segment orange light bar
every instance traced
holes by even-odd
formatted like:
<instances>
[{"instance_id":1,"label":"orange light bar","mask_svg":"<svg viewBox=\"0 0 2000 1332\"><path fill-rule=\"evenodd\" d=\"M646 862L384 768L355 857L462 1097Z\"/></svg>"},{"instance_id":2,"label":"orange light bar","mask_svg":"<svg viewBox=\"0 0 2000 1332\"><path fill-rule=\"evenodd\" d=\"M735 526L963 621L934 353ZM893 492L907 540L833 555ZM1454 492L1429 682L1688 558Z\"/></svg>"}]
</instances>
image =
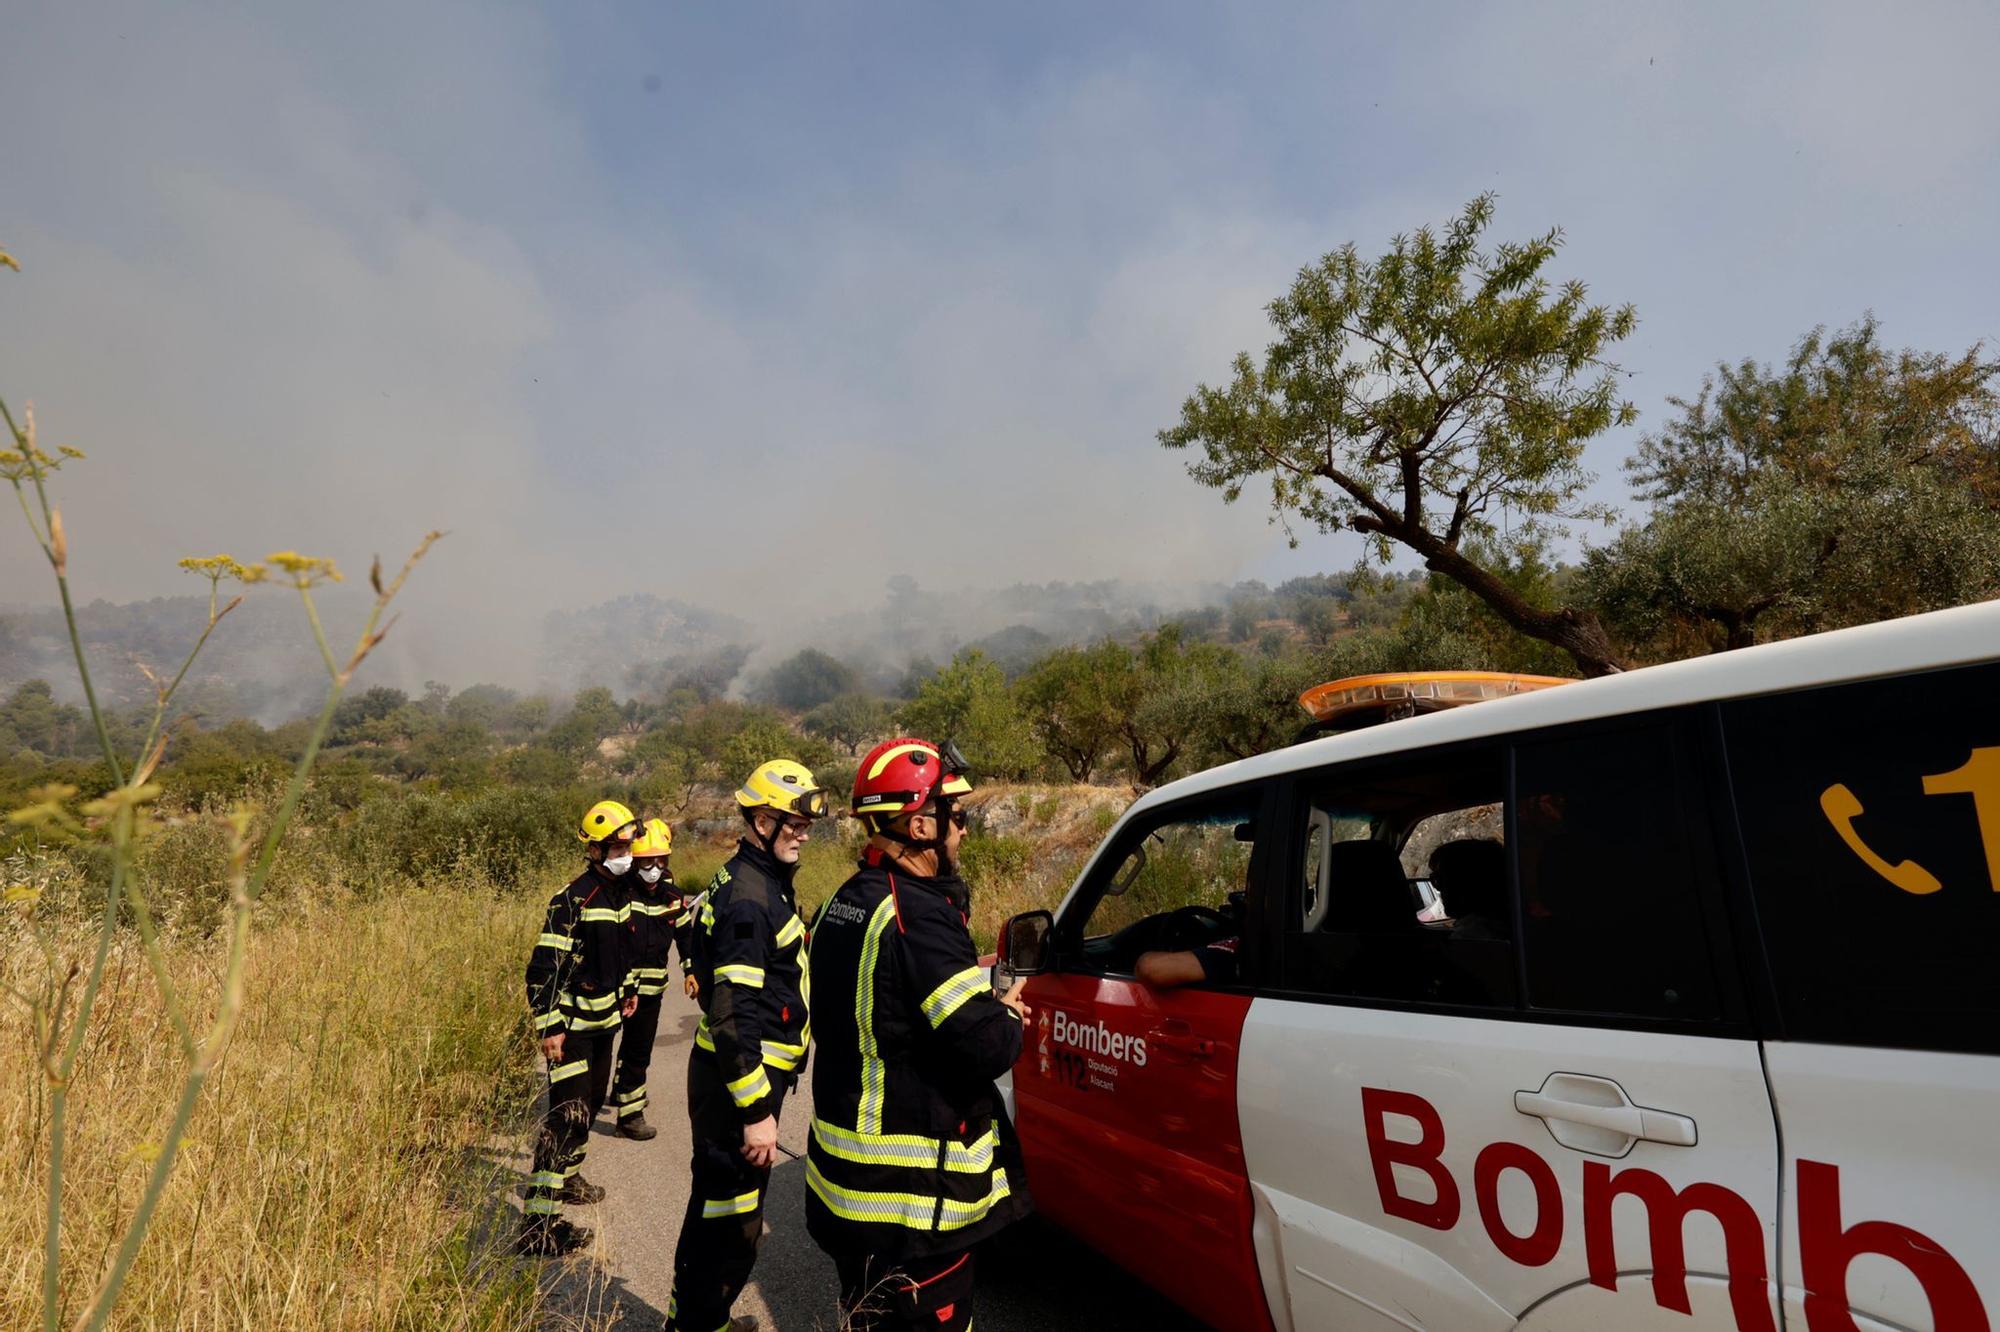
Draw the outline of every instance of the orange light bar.
<instances>
[{"instance_id":1,"label":"orange light bar","mask_svg":"<svg viewBox=\"0 0 2000 1332\"><path fill-rule=\"evenodd\" d=\"M1328 722L1349 714L1407 702L1416 704L1429 711L1539 690L1573 682L1564 678L1493 672L1443 671L1414 673L1387 673L1350 677L1315 686L1299 695L1300 706L1318 722Z\"/></svg>"}]
</instances>

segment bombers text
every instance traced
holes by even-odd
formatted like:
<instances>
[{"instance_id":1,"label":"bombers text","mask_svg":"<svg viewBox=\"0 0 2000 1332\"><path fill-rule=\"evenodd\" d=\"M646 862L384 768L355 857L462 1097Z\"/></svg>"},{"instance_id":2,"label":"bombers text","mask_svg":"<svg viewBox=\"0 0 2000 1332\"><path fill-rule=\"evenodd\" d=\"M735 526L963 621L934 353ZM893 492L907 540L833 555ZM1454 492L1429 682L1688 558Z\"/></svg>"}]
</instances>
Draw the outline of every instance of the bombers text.
<instances>
[{"instance_id":1,"label":"bombers text","mask_svg":"<svg viewBox=\"0 0 2000 1332\"><path fill-rule=\"evenodd\" d=\"M1148 1063L1145 1038L1112 1031L1101 1020L1094 1026L1080 1024L1060 1010L1054 1010L1051 1037L1055 1044L1143 1067Z\"/></svg>"}]
</instances>

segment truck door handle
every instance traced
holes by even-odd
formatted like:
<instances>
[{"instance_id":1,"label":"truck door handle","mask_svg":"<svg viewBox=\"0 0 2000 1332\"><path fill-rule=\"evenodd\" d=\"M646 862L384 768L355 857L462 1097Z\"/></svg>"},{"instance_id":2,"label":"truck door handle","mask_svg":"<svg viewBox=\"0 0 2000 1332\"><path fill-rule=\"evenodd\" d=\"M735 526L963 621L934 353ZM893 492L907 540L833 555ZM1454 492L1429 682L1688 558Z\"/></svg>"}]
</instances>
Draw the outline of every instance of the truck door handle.
<instances>
[{"instance_id":1,"label":"truck door handle","mask_svg":"<svg viewBox=\"0 0 2000 1332\"><path fill-rule=\"evenodd\" d=\"M1148 1041L1161 1047L1195 1058L1208 1058L1214 1054L1214 1041L1209 1038L1195 1036L1187 1023L1177 1020L1171 1020L1149 1030L1145 1035Z\"/></svg>"},{"instance_id":2,"label":"truck door handle","mask_svg":"<svg viewBox=\"0 0 2000 1332\"><path fill-rule=\"evenodd\" d=\"M1687 1116L1635 1104L1618 1084L1607 1079L1571 1074L1550 1074L1539 1091L1518 1090L1513 1098L1517 1112L1544 1120L1559 1143L1592 1154L1622 1156L1636 1140L1684 1147L1696 1146L1698 1137L1696 1122Z\"/></svg>"}]
</instances>

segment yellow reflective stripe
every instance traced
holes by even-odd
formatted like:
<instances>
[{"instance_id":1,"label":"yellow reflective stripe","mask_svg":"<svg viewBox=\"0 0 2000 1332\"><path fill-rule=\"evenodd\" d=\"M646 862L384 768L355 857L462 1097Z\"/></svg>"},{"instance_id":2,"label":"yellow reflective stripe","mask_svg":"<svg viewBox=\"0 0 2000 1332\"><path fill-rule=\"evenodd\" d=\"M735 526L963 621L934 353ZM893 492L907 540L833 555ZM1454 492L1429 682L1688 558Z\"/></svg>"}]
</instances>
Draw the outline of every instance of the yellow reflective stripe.
<instances>
[{"instance_id":1,"label":"yellow reflective stripe","mask_svg":"<svg viewBox=\"0 0 2000 1332\"><path fill-rule=\"evenodd\" d=\"M558 1011L538 1015L535 1019L535 1026L538 1031L543 1031L561 1024L564 1016Z\"/></svg>"},{"instance_id":2,"label":"yellow reflective stripe","mask_svg":"<svg viewBox=\"0 0 2000 1332\"><path fill-rule=\"evenodd\" d=\"M864 1134L845 1129L816 1117L811 1121L811 1131L823 1150L836 1157L862 1164L903 1166L921 1168L936 1167L941 1151L940 1140L909 1134Z\"/></svg>"},{"instance_id":3,"label":"yellow reflective stripe","mask_svg":"<svg viewBox=\"0 0 2000 1332\"><path fill-rule=\"evenodd\" d=\"M884 896L871 916L865 935L860 959L856 1003L857 1025L862 1063L862 1091L857 1118L857 1130L866 1133L879 1133L885 1092L885 1072L874 1027L875 975L883 938L895 917L894 896Z\"/></svg>"},{"instance_id":4,"label":"yellow reflective stripe","mask_svg":"<svg viewBox=\"0 0 2000 1332\"><path fill-rule=\"evenodd\" d=\"M568 1023L569 1030L578 1032L603 1030L620 1025L622 1020L621 1014L615 1010L605 1016L592 1019L574 1018Z\"/></svg>"},{"instance_id":5,"label":"yellow reflective stripe","mask_svg":"<svg viewBox=\"0 0 2000 1332\"><path fill-rule=\"evenodd\" d=\"M786 1072L794 1071L805 1055L808 1043L804 1040L795 1045L777 1041L766 1040L760 1043L761 1063ZM695 1036L695 1042L698 1047L711 1052L717 1051L705 1017L698 1026Z\"/></svg>"},{"instance_id":6,"label":"yellow reflective stripe","mask_svg":"<svg viewBox=\"0 0 2000 1332\"><path fill-rule=\"evenodd\" d=\"M642 983L637 988L637 994L641 997L656 997L664 995L666 987L664 983L656 984Z\"/></svg>"},{"instance_id":7,"label":"yellow reflective stripe","mask_svg":"<svg viewBox=\"0 0 2000 1332\"><path fill-rule=\"evenodd\" d=\"M948 1143L944 1167L948 1172L983 1173L994 1168L994 1156L1000 1142L996 1124L989 1127L987 1133L969 1144Z\"/></svg>"},{"instance_id":8,"label":"yellow reflective stripe","mask_svg":"<svg viewBox=\"0 0 2000 1332\"><path fill-rule=\"evenodd\" d=\"M788 1046L780 1042L766 1041L761 1043L762 1063L786 1072L794 1071L803 1059L805 1051L803 1046L795 1047Z\"/></svg>"},{"instance_id":9,"label":"yellow reflective stripe","mask_svg":"<svg viewBox=\"0 0 2000 1332\"><path fill-rule=\"evenodd\" d=\"M578 995L564 991L560 996L562 1002L576 1009L587 1012L598 1012L618 1004L619 996L615 993L600 995Z\"/></svg>"},{"instance_id":10,"label":"yellow reflective stripe","mask_svg":"<svg viewBox=\"0 0 2000 1332\"><path fill-rule=\"evenodd\" d=\"M586 922L609 923L625 923L629 915L629 906L617 908L583 908L578 919Z\"/></svg>"},{"instance_id":11,"label":"yellow reflective stripe","mask_svg":"<svg viewBox=\"0 0 2000 1332\"><path fill-rule=\"evenodd\" d=\"M551 1068L549 1076L552 1082L559 1081L586 1071L588 1067L588 1059L581 1059L568 1062Z\"/></svg>"},{"instance_id":12,"label":"yellow reflective stripe","mask_svg":"<svg viewBox=\"0 0 2000 1332\"><path fill-rule=\"evenodd\" d=\"M990 983L984 970L975 965L947 979L922 1001L921 1009L933 1028L939 1027L965 1003L982 992L990 993Z\"/></svg>"},{"instance_id":13,"label":"yellow reflective stripe","mask_svg":"<svg viewBox=\"0 0 2000 1332\"><path fill-rule=\"evenodd\" d=\"M634 968L632 974L639 979L663 979L667 975L668 967L663 966L659 967L642 967Z\"/></svg>"},{"instance_id":14,"label":"yellow reflective stripe","mask_svg":"<svg viewBox=\"0 0 2000 1332\"><path fill-rule=\"evenodd\" d=\"M832 1183L819 1171L816 1160L807 1160L807 1185L835 1215L845 1220L902 1225L913 1229L947 1231L960 1229L984 1219L995 1205L1010 1195L1011 1188L1005 1171L995 1171L991 1189L985 1198L969 1202L910 1193L851 1190Z\"/></svg>"},{"instance_id":15,"label":"yellow reflective stripe","mask_svg":"<svg viewBox=\"0 0 2000 1332\"><path fill-rule=\"evenodd\" d=\"M969 1144L909 1134L862 1134L814 1117L811 1130L822 1149L834 1156L862 1164L935 1169L942 1154L944 1170L961 1173L984 1173L992 1169L999 1140L996 1124Z\"/></svg>"},{"instance_id":16,"label":"yellow reflective stripe","mask_svg":"<svg viewBox=\"0 0 2000 1332\"><path fill-rule=\"evenodd\" d=\"M702 1214L704 1219L745 1214L757 1210L760 1195L758 1190L753 1190L748 1193L727 1199L705 1200Z\"/></svg>"},{"instance_id":17,"label":"yellow reflective stripe","mask_svg":"<svg viewBox=\"0 0 2000 1332\"><path fill-rule=\"evenodd\" d=\"M523 1206L524 1213L531 1216L542 1215L555 1215L559 1213L560 1203L554 1197L534 1196L526 1199Z\"/></svg>"},{"instance_id":18,"label":"yellow reflective stripe","mask_svg":"<svg viewBox=\"0 0 2000 1332\"><path fill-rule=\"evenodd\" d=\"M775 937L776 944L781 947L789 946L793 942L803 937L806 932L805 926L798 916L794 914L777 933Z\"/></svg>"},{"instance_id":19,"label":"yellow reflective stripe","mask_svg":"<svg viewBox=\"0 0 2000 1332\"><path fill-rule=\"evenodd\" d=\"M571 951L574 945L572 940L569 936L548 932L540 933L536 946L544 946L561 951Z\"/></svg>"},{"instance_id":20,"label":"yellow reflective stripe","mask_svg":"<svg viewBox=\"0 0 2000 1332\"><path fill-rule=\"evenodd\" d=\"M718 965L714 970L715 979L750 988L763 988L765 981L765 972L763 968L741 963Z\"/></svg>"},{"instance_id":21,"label":"yellow reflective stripe","mask_svg":"<svg viewBox=\"0 0 2000 1332\"><path fill-rule=\"evenodd\" d=\"M748 1075L725 1084L737 1106L746 1107L771 1094L772 1088L761 1064Z\"/></svg>"},{"instance_id":22,"label":"yellow reflective stripe","mask_svg":"<svg viewBox=\"0 0 2000 1332\"><path fill-rule=\"evenodd\" d=\"M675 908L663 903L657 904L643 902L635 900L629 904L628 909L634 913L651 916L664 916L672 913Z\"/></svg>"},{"instance_id":23,"label":"yellow reflective stripe","mask_svg":"<svg viewBox=\"0 0 2000 1332\"><path fill-rule=\"evenodd\" d=\"M553 1171L535 1172L529 1178L527 1185L531 1188L561 1189L565 1178L561 1172Z\"/></svg>"}]
</instances>

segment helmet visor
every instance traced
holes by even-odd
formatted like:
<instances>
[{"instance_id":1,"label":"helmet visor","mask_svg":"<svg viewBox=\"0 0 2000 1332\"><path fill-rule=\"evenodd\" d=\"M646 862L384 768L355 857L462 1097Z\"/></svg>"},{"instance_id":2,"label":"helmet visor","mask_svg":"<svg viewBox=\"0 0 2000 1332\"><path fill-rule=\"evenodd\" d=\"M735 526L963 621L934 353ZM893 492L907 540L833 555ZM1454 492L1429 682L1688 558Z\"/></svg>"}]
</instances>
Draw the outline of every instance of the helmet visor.
<instances>
[{"instance_id":1,"label":"helmet visor","mask_svg":"<svg viewBox=\"0 0 2000 1332\"><path fill-rule=\"evenodd\" d=\"M954 740L947 739L939 747L940 763L946 777L940 785L939 794L953 796L965 794L972 789L969 779L971 765Z\"/></svg>"},{"instance_id":2,"label":"helmet visor","mask_svg":"<svg viewBox=\"0 0 2000 1332\"><path fill-rule=\"evenodd\" d=\"M961 776L969 774L971 765L954 740L947 739L939 748L940 759L943 767L947 772Z\"/></svg>"}]
</instances>

